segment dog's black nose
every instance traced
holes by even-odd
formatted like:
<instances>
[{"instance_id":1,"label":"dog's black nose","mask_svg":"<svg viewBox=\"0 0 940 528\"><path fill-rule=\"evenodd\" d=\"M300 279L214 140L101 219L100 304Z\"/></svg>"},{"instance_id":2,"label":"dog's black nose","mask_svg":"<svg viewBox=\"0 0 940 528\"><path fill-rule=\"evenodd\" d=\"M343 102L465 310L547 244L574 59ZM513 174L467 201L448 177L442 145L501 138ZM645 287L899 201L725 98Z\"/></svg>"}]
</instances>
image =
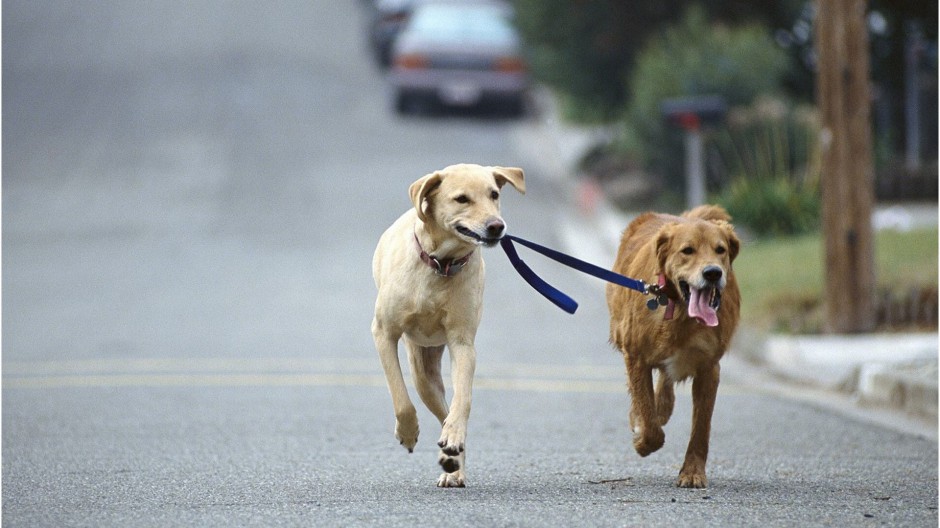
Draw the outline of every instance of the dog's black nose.
<instances>
[{"instance_id":1,"label":"dog's black nose","mask_svg":"<svg viewBox=\"0 0 940 528\"><path fill-rule=\"evenodd\" d=\"M703 276L707 281L712 282L716 282L720 280L723 273L721 268L717 266L707 266L703 271Z\"/></svg>"},{"instance_id":2,"label":"dog's black nose","mask_svg":"<svg viewBox=\"0 0 940 528\"><path fill-rule=\"evenodd\" d=\"M490 220L485 226L487 238L494 239L501 238L505 229L505 225L503 221L499 220Z\"/></svg>"}]
</instances>

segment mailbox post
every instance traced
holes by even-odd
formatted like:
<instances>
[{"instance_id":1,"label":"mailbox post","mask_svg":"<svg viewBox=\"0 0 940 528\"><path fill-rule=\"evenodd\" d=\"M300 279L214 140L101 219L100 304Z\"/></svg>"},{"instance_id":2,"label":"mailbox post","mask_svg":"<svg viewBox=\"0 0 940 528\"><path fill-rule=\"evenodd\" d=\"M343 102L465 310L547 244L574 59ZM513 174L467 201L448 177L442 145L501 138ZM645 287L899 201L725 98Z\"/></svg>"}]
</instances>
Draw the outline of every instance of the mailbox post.
<instances>
[{"instance_id":1,"label":"mailbox post","mask_svg":"<svg viewBox=\"0 0 940 528\"><path fill-rule=\"evenodd\" d=\"M702 127L721 122L727 112L727 105L721 96L701 96L666 100L661 103L661 111L667 122L684 130L685 134L686 166L686 204L689 209L706 202L704 142Z\"/></svg>"}]
</instances>

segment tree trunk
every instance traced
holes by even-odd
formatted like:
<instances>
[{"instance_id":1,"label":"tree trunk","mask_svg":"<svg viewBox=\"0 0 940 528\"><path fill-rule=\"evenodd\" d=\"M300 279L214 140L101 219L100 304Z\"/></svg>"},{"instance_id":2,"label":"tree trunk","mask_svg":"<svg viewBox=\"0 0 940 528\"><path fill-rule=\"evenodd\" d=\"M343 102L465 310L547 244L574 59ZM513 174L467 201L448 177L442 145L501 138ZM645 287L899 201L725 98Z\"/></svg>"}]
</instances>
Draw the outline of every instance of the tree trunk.
<instances>
[{"instance_id":1,"label":"tree trunk","mask_svg":"<svg viewBox=\"0 0 940 528\"><path fill-rule=\"evenodd\" d=\"M870 109L869 51L867 35L865 0L817 0L816 49L818 58L817 98L822 120L821 146L822 152L821 213L825 244L825 291L826 331L834 333L856 333L870 331L874 328L874 295L875 285L871 217L873 202L873 175Z\"/></svg>"}]
</instances>

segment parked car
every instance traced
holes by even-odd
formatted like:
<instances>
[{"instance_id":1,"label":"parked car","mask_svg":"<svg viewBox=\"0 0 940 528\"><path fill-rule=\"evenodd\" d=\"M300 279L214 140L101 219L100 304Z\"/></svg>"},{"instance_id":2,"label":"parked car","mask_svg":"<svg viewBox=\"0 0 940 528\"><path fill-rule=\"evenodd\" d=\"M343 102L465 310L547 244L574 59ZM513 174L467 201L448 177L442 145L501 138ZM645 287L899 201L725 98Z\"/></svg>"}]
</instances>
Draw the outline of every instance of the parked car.
<instances>
[{"instance_id":1,"label":"parked car","mask_svg":"<svg viewBox=\"0 0 940 528\"><path fill-rule=\"evenodd\" d=\"M373 8L373 15L370 26L370 38L373 50L377 61L381 66L386 67L390 65L392 46L395 39L405 25L415 6L429 0L375 0Z\"/></svg>"},{"instance_id":2,"label":"parked car","mask_svg":"<svg viewBox=\"0 0 940 528\"><path fill-rule=\"evenodd\" d=\"M432 104L461 107L494 103L515 116L523 112L530 79L520 36L511 21L512 11L508 5L500 2L435 2L417 6L393 46L391 57L392 62L388 78L393 90L394 106L399 113L409 113Z\"/></svg>"}]
</instances>

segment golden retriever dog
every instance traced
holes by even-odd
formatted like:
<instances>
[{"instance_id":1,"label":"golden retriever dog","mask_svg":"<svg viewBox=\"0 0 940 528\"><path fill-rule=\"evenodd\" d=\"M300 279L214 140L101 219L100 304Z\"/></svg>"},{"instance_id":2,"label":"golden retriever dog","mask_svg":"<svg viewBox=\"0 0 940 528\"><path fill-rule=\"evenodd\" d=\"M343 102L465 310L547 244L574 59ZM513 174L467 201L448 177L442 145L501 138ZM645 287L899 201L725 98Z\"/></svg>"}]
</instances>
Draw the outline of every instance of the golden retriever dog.
<instances>
[{"instance_id":1,"label":"golden retriever dog","mask_svg":"<svg viewBox=\"0 0 940 528\"><path fill-rule=\"evenodd\" d=\"M395 437L411 453L416 444L419 432L416 410L409 397L399 361L398 341L404 339L415 387L421 399L441 423L439 464L445 469L436 484L441 487L465 487L465 446L476 357L474 339L481 319L484 284L484 264L479 247L496 245L505 233L506 225L500 214L500 191L507 182L524 195L525 190L524 175L522 169L459 164L429 174L412 183L409 190L414 207L407 211L381 236L373 258L373 275L378 291L372 328L373 337L387 380L396 418ZM449 351L452 368L453 399L448 409L441 372L441 362L445 345Z\"/></svg>"},{"instance_id":2,"label":"golden retriever dog","mask_svg":"<svg viewBox=\"0 0 940 528\"><path fill-rule=\"evenodd\" d=\"M693 413L691 434L684 462L677 481L678 487L701 488L707 487L706 470L711 421L719 382L719 361L728 348L739 319L740 295L731 264L739 252L740 244L726 211L719 206L704 205L678 216L646 212L631 222L622 236L613 271L632 277L657 280L669 301L665 309L649 310L644 296L612 284L607 286L607 299L610 316L610 340L624 355L631 399L630 423L636 452L644 457L660 449L666 440L663 429L672 414L674 403L674 383L692 378ZM653 369L659 372L654 392Z\"/></svg>"}]
</instances>

